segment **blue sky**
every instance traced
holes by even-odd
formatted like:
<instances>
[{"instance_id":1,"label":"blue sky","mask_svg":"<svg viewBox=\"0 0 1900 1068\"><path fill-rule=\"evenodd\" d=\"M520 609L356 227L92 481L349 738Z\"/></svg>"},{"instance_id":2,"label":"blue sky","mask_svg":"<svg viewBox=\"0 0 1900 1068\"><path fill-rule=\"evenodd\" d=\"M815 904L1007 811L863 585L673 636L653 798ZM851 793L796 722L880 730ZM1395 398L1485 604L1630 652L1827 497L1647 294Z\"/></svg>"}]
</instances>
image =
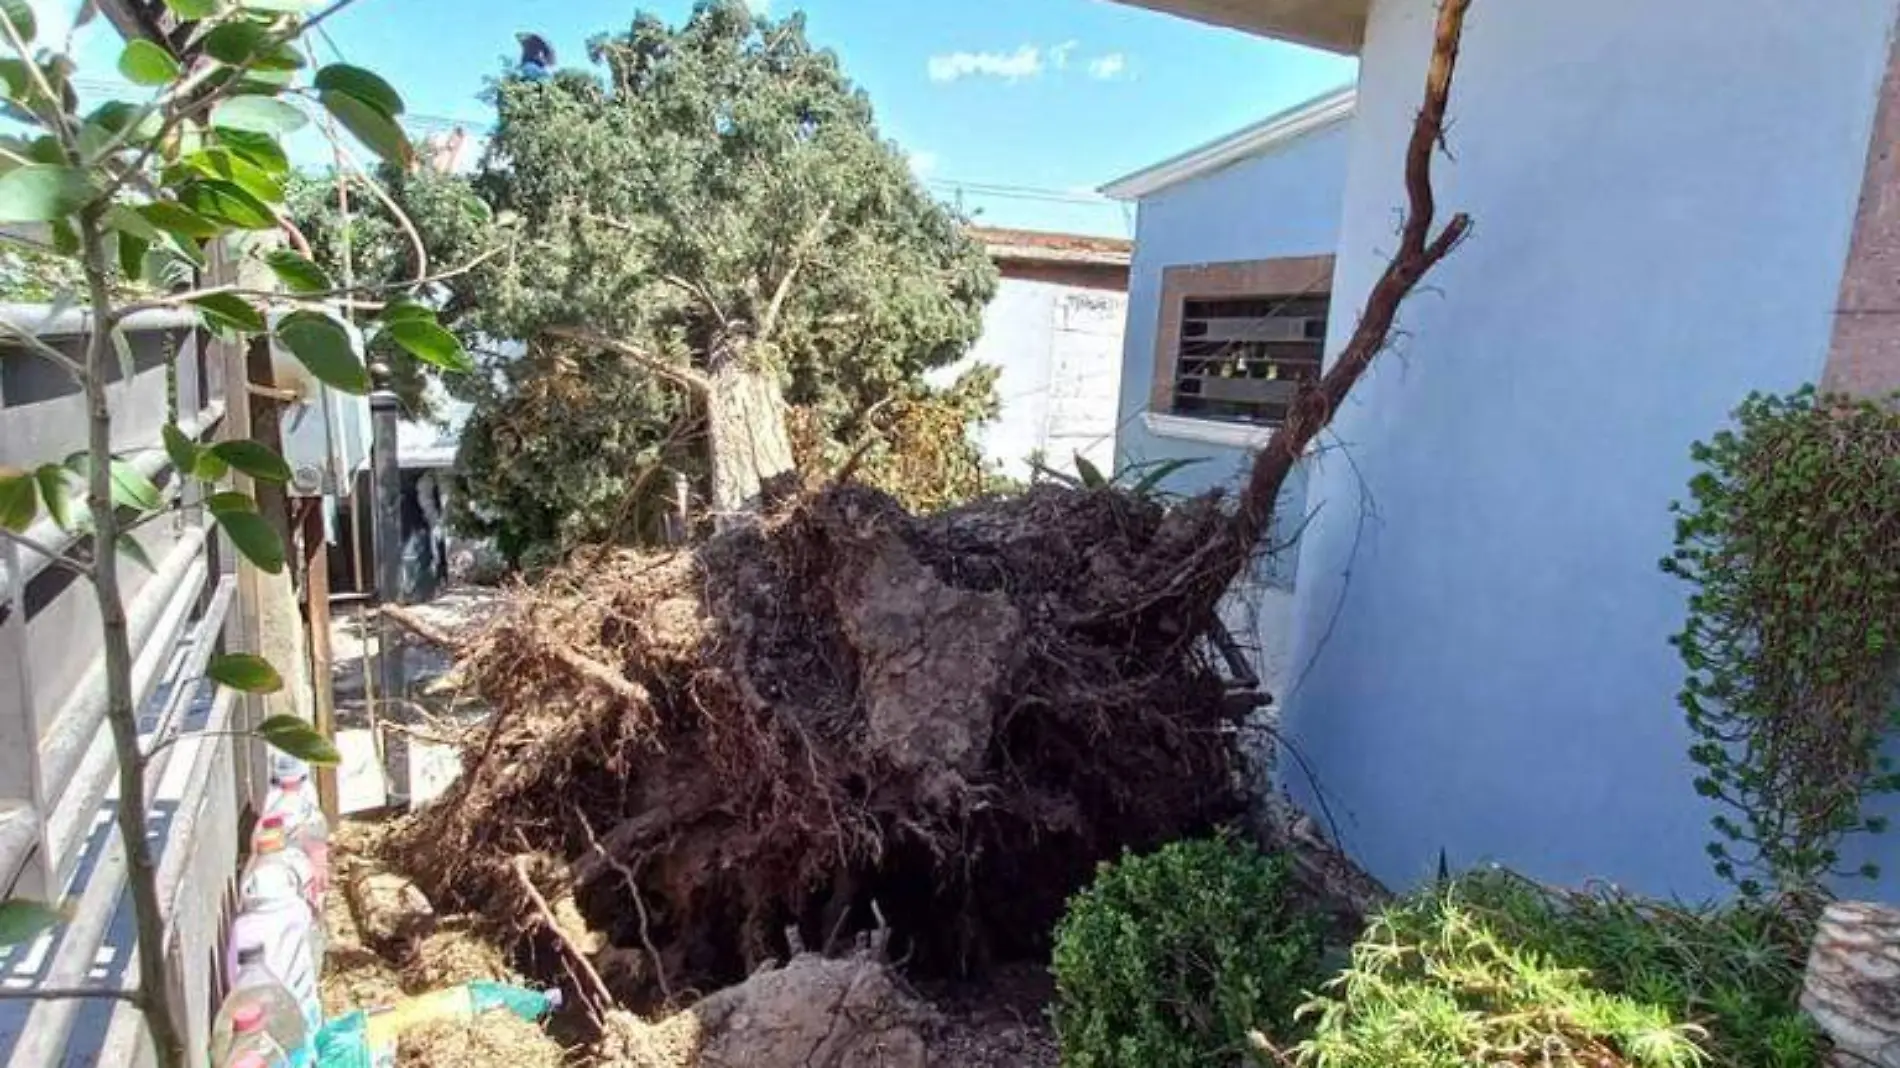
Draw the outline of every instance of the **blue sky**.
<instances>
[{"instance_id":1,"label":"blue sky","mask_svg":"<svg viewBox=\"0 0 1900 1068\"><path fill-rule=\"evenodd\" d=\"M813 40L840 53L846 71L870 92L885 134L901 143L937 190L990 224L1125 235L1131 219L1121 206L1093 200L1091 190L1112 179L1352 80L1353 61L1098 0L757 0L777 16L802 7ZM491 119L490 109L477 98L486 77L496 74L519 29L540 32L554 44L564 65L585 64L584 42L595 33L623 30L642 7L675 21L690 10L691 0L359 0L328 25L336 45L349 61L376 69L398 86L414 115L465 121L474 133ZM112 77L112 43L92 40L82 52L83 78ZM36 10L73 6L70 0L32 0Z\"/></svg>"}]
</instances>

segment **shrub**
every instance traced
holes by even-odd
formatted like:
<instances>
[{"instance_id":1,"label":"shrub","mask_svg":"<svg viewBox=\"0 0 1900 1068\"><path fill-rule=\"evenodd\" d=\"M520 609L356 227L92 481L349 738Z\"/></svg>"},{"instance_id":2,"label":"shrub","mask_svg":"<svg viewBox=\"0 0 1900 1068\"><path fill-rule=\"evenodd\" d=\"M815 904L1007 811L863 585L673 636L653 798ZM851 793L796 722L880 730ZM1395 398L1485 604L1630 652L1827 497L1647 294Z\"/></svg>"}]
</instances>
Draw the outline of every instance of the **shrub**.
<instances>
[{"instance_id":1,"label":"shrub","mask_svg":"<svg viewBox=\"0 0 1900 1068\"><path fill-rule=\"evenodd\" d=\"M1900 774L1878 750L1900 717L1900 410L1802 390L1788 397L1751 395L1735 413L1735 426L1694 447L1690 503L1676 505L1676 550L1661 566L1693 586L1685 627L1673 640L1688 674L1678 700L1696 737L1690 756L1702 768L1695 789L1729 809L1712 819L1718 838L1708 846L1717 872L1752 897L1773 891L1817 899L1831 876L1843 875L1840 848L1846 835L1883 830L1885 821L1862 810L1867 796L1900 790ZM1879 868L1869 864L1857 873L1875 879Z\"/></svg>"},{"instance_id":2,"label":"shrub","mask_svg":"<svg viewBox=\"0 0 1900 1068\"><path fill-rule=\"evenodd\" d=\"M1721 1068L1806 1068L1820 1063L1820 1041L1797 1005L1805 933L1774 910L1752 902L1721 909L1689 909L1642 901L1611 892L1570 894L1551 891L1502 872L1472 877L1407 899L1375 919L1353 951L1351 966L1302 1012L1316 1021L1315 1034L1297 1052L1309 1068L1449 1068L1473 1064L1630 1065L1647 1068L1711 1065Z\"/></svg>"},{"instance_id":3,"label":"shrub","mask_svg":"<svg viewBox=\"0 0 1900 1068\"><path fill-rule=\"evenodd\" d=\"M1250 1029L1277 1036L1289 1034L1295 1010L1319 977L1320 942L1316 925L1297 915L1289 899L1289 880L1285 863L1229 838L1174 843L1153 854L1104 865L1095 883L1074 898L1057 932L1053 963L1058 989L1055 1017L1065 1068L1185 1068L1239 1062Z\"/></svg>"}]
</instances>

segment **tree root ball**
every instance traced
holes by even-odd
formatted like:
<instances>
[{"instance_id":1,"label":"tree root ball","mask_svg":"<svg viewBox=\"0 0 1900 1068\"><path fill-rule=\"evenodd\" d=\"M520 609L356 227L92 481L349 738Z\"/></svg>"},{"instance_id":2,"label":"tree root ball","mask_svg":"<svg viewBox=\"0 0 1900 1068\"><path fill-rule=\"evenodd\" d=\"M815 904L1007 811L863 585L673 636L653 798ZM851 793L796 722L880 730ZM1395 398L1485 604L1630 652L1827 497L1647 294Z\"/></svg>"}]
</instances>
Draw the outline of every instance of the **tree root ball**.
<instances>
[{"instance_id":1,"label":"tree root ball","mask_svg":"<svg viewBox=\"0 0 1900 1068\"><path fill-rule=\"evenodd\" d=\"M892 951L925 974L968 974L996 962L1042 956L1066 900L1103 860L1208 829L1241 811L1233 726L1242 713L1202 645L1213 618L1207 583L1224 584L1237 565L1209 557L1226 516L1215 497L1164 507L1123 493L1046 487L921 518L865 487L834 486L794 499L773 515L723 531L693 551L666 555L579 553L466 652L463 668L495 710L488 729L471 740L460 784L396 835L389 855L443 909L477 911L581 976L574 957L592 958L615 999L645 1009L741 981L770 959L848 946L859 933L884 929ZM577 908L593 937L577 941L535 898ZM532 894L513 862L534 856Z\"/></svg>"}]
</instances>

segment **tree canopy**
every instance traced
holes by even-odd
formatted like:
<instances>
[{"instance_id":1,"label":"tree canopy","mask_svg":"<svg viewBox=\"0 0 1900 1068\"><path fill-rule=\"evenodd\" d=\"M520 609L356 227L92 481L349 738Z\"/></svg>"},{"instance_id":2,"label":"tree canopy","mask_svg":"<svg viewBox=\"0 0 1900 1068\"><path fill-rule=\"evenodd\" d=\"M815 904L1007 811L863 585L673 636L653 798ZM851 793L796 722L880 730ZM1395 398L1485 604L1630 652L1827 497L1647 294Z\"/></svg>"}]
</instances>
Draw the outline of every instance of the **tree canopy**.
<instances>
[{"instance_id":1,"label":"tree canopy","mask_svg":"<svg viewBox=\"0 0 1900 1068\"><path fill-rule=\"evenodd\" d=\"M497 126L474 176L399 181L396 196L429 243L463 250L498 243L505 251L446 283L445 313L485 368L455 387L477 405L462 448L464 524L502 539L511 556L532 545L631 535L652 527L628 492L669 493L671 478L640 478L653 463L705 479L707 402L679 382L729 367L769 377L817 432L818 450L835 462L900 410L915 427L918 405L950 406L960 479L976 466L962 428L994 408L984 379L932 391L923 376L957 360L977 337L996 273L959 218L916 180L901 149L880 137L869 98L845 76L834 53L811 46L802 14L777 21L754 16L740 0L704 0L678 28L643 12L624 33L595 37L588 48L595 71L563 71L544 83L505 78L496 86ZM485 356L485 337L524 339L527 358ZM378 241L404 270L403 234L384 222ZM483 210L474 212L454 188L473 191ZM469 230L506 228L501 242Z\"/></svg>"}]
</instances>

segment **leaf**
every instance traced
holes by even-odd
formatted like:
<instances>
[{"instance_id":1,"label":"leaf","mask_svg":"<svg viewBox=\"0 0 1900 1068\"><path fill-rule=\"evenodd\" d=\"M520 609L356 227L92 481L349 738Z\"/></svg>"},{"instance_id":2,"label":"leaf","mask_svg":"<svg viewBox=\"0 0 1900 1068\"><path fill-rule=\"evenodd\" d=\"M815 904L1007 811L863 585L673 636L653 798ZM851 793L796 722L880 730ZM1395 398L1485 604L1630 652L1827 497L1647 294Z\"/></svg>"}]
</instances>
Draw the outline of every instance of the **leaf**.
<instances>
[{"instance_id":1,"label":"leaf","mask_svg":"<svg viewBox=\"0 0 1900 1068\"><path fill-rule=\"evenodd\" d=\"M213 108L212 126L272 135L296 131L307 123L307 116L295 106L269 96L246 95L228 99Z\"/></svg>"},{"instance_id":2,"label":"leaf","mask_svg":"<svg viewBox=\"0 0 1900 1068\"><path fill-rule=\"evenodd\" d=\"M1109 486L1109 481L1096 466L1080 453L1076 452L1074 458L1077 473L1084 487L1091 490L1101 489Z\"/></svg>"},{"instance_id":3,"label":"leaf","mask_svg":"<svg viewBox=\"0 0 1900 1068\"><path fill-rule=\"evenodd\" d=\"M413 161L413 149L404 133L390 116L349 93L326 91L319 96L323 106L362 143L386 161L406 168Z\"/></svg>"},{"instance_id":4,"label":"leaf","mask_svg":"<svg viewBox=\"0 0 1900 1068\"><path fill-rule=\"evenodd\" d=\"M360 395L368 393L371 384L368 372L354 351L349 334L335 319L318 312L298 311L285 316L277 325L276 336L314 376L324 383L345 392Z\"/></svg>"},{"instance_id":5,"label":"leaf","mask_svg":"<svg viewBox=\"0 0 1900 1068\"><path fill-rule=\"evenodd\" d=\"M282 283L290 290L297 293L311 293L324 292L334 288L332 281L324 270L308 258L288 249L278 249L266 255L266 262Z\"/></svg>"},{"instance_id":6,"label":"leaf","mask_svg":"<svg viewBox=\"0 0 1900 1068\"><path fill-rule=\"evenodd\" d=\"M156 511L160 506L162 498L159 490L153 482L128 462L114 459L109 468L112 486L112 498L117 505L145 512Z\"/></svg>"},{"instance_id":7,"label":"leaf","mask_svg":"<svg viewBox=\"0 0 1900 1068\"><path fill-rule=\"evenodd\" d=\"M300 14L309 6L308 0L239 0L239 5L246 9L273 13Z\"/></svg>"},{"instance_id":8,"label":"leaf","mask_svg":"<svg viewBox=\"0 0 1900 1068\"><path fill-rule=\"evenodd\" d=\"M271 135L254 131L215 127L212 133L217 144L246 159L267 173L279 176L287 174L290 170L288 158L281 144Z\"/></svg>"},{"instance_id":9,"label":"leaf","mask_svg":"<svg viewBox=\"0 0 1900 1068\"><path fill-rule=\"evenodd\" d=\"M0 0L0 15L7 19L24 42L31 43L37 35L37 26L30 3L26 0Z\"/></svg>"},{"instance_id":10,"label":"leaf","mask_svg":"<svg viewBox=\"0 0 1900 1068\"><path fill-rule=\"evenodd\" d=\"M182 476L190 475L197 467L201 447L175 425L169 423L162 427L161 434L165 451L175 470Z\"/></svg>"},{"instance_id":11,"label":"leaf","mask_svg":"<svg viewBox=\"0 0 1900 1068\"><path fill-rule=\"evenodd\" d=\"M278 178L257 165L225 148L214 147L192 154L184 159L181 165L207 177L224 180L241 188L265 205L281 202L285 194L284 187Z\"/></svg>"},{"instance_id":12,"label":"leaf","mask_svg":"<svg viewBox=\"0 0 1900 1068\"><path fill-rule=\"evenodd\" d=\"M334 92L350 96L389 117L402 114L404 109L403 101L395 89L379 76L368 70L346 64L331 64L320 69L314 79L314 87L323 93Z\"/></svg>"},{"instance_id":13,"label":"leaf","mask_svg":"<svg viewBox=\"0 0 1900 1068\"><path fill-rule=\"evenodd\" d=\"M258 512L256 502L249 495L234 491L227 491L212 495L204 503L214 516L228 512Z\"/></svg>"},{"instance_id":14,"label":"leaf","mask_svg":"<svg viewBox=\"0 0 1900 1068\"><path fill-rule=\"evenodd\" d=\"M1157 464L1133 485L1132 492L1138 496L1146 496L1152 492L1170 476L1188 467L1207 462L1209 458L1199 457L1168 460Z\"/></svg>"},{"instance_id":15,"label":"leaf","mask_svg":"<svg viewBox=\"0 0 1900 1068\"><path fill-rule=\"evenodd\" d=\"M16 58L0 58L0 86L4 87L5 96L10 99L23 102L28 98L31 87L31 77L27 66L24 61Z\"/></svg>"},{"instance_id":16,"label":"leaf","mask_svg":"<svg viewBox=\"0 0 1900 1068\"><path fill-rule=\"evenodd\" d=\"M143 37L131 41L123 51L118 63L118 69L129 81L142 86L158 86L167 84L180 74L180 66L176 59L162 47Z\"/></svg>"},{"instance_id":17,"label":"leaf","mask_svg":"<svg viewBox=\"0 0 1900 1068\"><path fill-rule=\"evenodd\" d=\"M268 230L277 228L277 219L266 205L235 184L208 179L191 183L179 191L180 200L191 210L209 219L245 230Z\"/></svg>"},{"instance_id":18,"label":"leaf","mask_svg":"<svg viewBox=\"0 0 1900 1068\"><path fill-rule=\"evenodd\" d=\"M286 754L316 766L332 766L340 763L340 756L331 741L319 733L306 721L292 715L276 715L268 718L257 726L256 733L267 743Z\"/></svg>"},{"instance_id":19,"label":"leaf","mask_svg":"<svg viewBox=\"0 0 1900 1068\"><path fill-rule=\"evenodd\" d=\"M41 499L49 516L61 530L68 531L72 529L71 503L69 489L66 481L67 471L57 464L46 464L37 469L35 475Z\"/></svg>"},{"instance_id":20,"label":"leaf","mask_svg":"<svg viewBox=\"0 0 1900 1068\"><path fill-rule=\"evenodd\" d=\"M206 668L206 676L214 681L241 692L253 694L269 694L283 690L283 679L274 667L263 657L252 654L221 654L212 658Z\"/></svg>"},{"instance_id":21,"label":"leaf","mask_svg":"<svg viewBox=\"0 0 1900 1068\"><path fill-rule=\"evenodd\" d=\"M215 27L202 40L202 49L213 58L233 66L241 65L257 53L270 38L267 28L261 23L249 20L234 20Z\"/></svg>"},{"instance_id":22,"label":"leaf","mask_svg":"<svg viewBox=\"0 0 1900 1068\"><path fill-rule=\"evenodd\" d=\"M133 210L152 225L185 241L214 237L221 233L223 229L218 223L180 204L169 201L159 201L138 206Z\"/></svg>"},{"instance_id":23,"label":"leaf","mask_svg":"<svg viewBox=\"0 0 1900 1068\"><path fill-rule=\"evenodd\" d=\"M25 531L31 525L37 514L38 506L38 494L36 481L31 473L15 468L0 468L0 526L17 533Z\"/></svg>"},{"instance_id":24,"label":"leaf","mask_svg":"<svg viewBox=\"0 0 1900 1068\"><path fill-rule=\"evenodd\" d=\"M231 467L256 479L279 484L288 483L291 478L290 468L283 458L267 446L253 440L239 439L217 443L209 450Z\"/></svg>"},{"instance_id":25,"label":"leaf","mask_svg":"<svg viewBox=\"0 0 1900 1068\"><path fill-rule=\"evenodd\" d=\"M214 482L225 477L229 470L229 464L208 449L201 449L197 457L192 473L198 479L208 482Z\"/></svg>"},{"instance_id":26,"label":"leaf","mask_svg":"<svg viewBox=\"0 0 1900 1068\"><path fill-rule=\"evenodd\" d=\"M285 553L281 540L269 523L256 513L239 511L213 512L217 523L224 531L242 556L259 569L274 575L282 572L285 561Z\"/></svg>"},{"instance_id":27,"label":"leaf","mask_svg":"<svg viewBox=\"0 0 1900 1068\"><path fill-rule=\"evenodd\" d=\"M157 568L141 543L129 533L122 533L115 541L119 554L128 559L147 573L156 573Z\"/></svg>"},{"instance_id":28,"label":"leaf","mask_svg":"<svg viewBox=\"0 0 1900 1068\"><path fill-rule=\"evenodd\" d=\"M63 166L37 163L18 167L0 176L0 222L44 222L73 214L93 196L93 190L84 170Z\"/></svg>"},{"instance_id":29,"label":"leaf","mask_svg":"<svg viewBox=\"0 0 1900 1068\"><path fill-rule=\"evenodd\" d=\"M116 234L117 247L117 257L121 275L128 280L137 280L143 277L145 257L150 249L150 244L146 239L125 233Z\"/></svg>"},{"instance_id":30,"label":"leaf","mask_svg":"<svg viewBox=\"0 0 1900 1068\"><path fill-rule=\"evenodd\" d=\"M417 319L436 323L436 313L432 308L416 300L406 297L400 297L388 303L378 315L378 319L390 325L400 321Z\"/></svg>"},{"instance_id":31,"label":"leaf","mask_svg":"<svg viewBox=\"0 0 1900 1068\"><path fill-rule=\"evenodd\" d=\"M434 322L417 317L400 319L389 324L386 331L399 345L423 361L442 369L466 373L474 371L474 365L455 336Z\"/></svg>"},{"instance_id":32,"label":"leaf","mask_svg":"<svg viewBox=\"0 0 1900 1068\"><path fill-rule=\"evenodd\" d=\"M200 20L215 15L218 9L217 0L164 0L167 7L183 20Z\"/></svg>"},{"instance_id":33,"label":"leaf","mask_svg":"<svg viewBox=\"0 0 1900 1068\"><path fill-rule=\"evenodd\" d=\"M293 72L302 68L305 64L303 57L293 48L287 45L280 46L262 53L254 61L246 78L260 78L265 76L266 72L273 76Z\"/></svg>"},{"instance_id":34,"label":"leaf","mask_svg":"<svg viewBox=\"0 0 1900 1068\"><path fill-rule=\"evenodd\" d=\"M0 903L0 946L11 946L33 940L42 933L67 921L69 917L66 912L41 902L16 898Z\"/></svg>"},{"instance_id":35,"label":"leaf","mask_svg":"<svg viewBox=\"0 0 1900 1068\"><path fill-rule=\"evenodd\" d=\"M268 328L263 315L245 299L230 293L218 293L193 299L190 303L199 308L209 322L215 325L242 332L261 333Z\"/></svg>"}]
</instances>

